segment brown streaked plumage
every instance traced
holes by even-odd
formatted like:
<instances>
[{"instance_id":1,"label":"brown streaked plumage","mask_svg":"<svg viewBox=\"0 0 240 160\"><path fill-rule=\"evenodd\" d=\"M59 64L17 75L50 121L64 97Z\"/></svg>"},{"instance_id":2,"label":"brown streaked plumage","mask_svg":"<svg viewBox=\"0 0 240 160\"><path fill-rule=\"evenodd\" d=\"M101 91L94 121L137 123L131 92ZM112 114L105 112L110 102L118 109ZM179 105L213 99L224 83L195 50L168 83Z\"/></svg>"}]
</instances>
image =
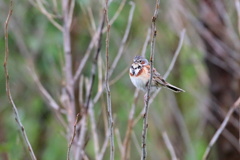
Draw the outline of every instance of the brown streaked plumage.
<instances>
[{"instance_id":1,"label":"brown streaked plumage","mask_svg":"<svg viewBox=\"0 0 240 160\"><path fill-rule=\"evenodd\" d=\"M136 87L144 91L145 92L147 92L148 83L150 78L150 66L148 62L144 57L140 56L136 56L133 60L133 62L130 68L129 73L130 78L135 87ZM158 88L163 87L167 88L175 92L185 92L185 91L177 87L172 85L164 80L161 75L157 72L155 68L153 68L153 76L151 86L151 93L158 89Z\"/></svg>"}]
</instances>

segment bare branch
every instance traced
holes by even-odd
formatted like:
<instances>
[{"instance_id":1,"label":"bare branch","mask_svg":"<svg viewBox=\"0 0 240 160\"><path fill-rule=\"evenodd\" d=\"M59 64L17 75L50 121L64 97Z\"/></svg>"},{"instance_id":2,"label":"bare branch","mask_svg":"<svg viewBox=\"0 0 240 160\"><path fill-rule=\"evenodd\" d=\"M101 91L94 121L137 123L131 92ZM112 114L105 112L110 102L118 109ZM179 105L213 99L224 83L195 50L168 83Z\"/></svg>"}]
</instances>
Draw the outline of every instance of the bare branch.
<instances>
[{"instance_id":1,"label":"bare branch","mask_svg":"<svg viewBox=\"0 0 240 160\"><path fill-rule=\"evenodd\" d=\"M165 130L162 135L165 143L168 149L171 156L171 160L178 160L176 156L176 154L173 147L167 134Z\"/></svg>"},{"instance_id":2,"label":"bare branch","mask_svg":"<svg viewBox=\"0 0 240 160\"><path fill-rule=\"evenodd\" d=\"M37 76L35 71L33 71L35 70L31 68L29 69L31 73L31 75L32 77L43 96L46 100L50 107L51 107L55 110L59 110L60 108L56 101L55 101L49 93L43 86L41 82L39 80Z\"/></svg>"},{"instance_id":3,"label":"bare branch","mask_svg":"<svg viewBox=\"0 0 240 160\"><path fill-rule=\"evenodd\" d=\"M119 7L115 13L115 14L111 20L109 21L109 25L112 25L117 18L120 14L126 2L126 0L122 0L122 1ZM105 27L104 28L102 32L105 33L107 30L107 26Z\"/></svg>"},{"instance_id":4,"label":"bare branch","mask_svg":"<svg viewBox=\"0 0 240 160\"><path fill-rule=\"evenodd\" d=\"M170 73L173 68L179 54L182 47L185 35L186 30L184 29L183 29L180 34L180 40L176 51L175 52L172 60L169 67L168 68L167 72L164 74L163 78L166 79Z\"/></svg>"},{"instance_id":5,"label":"bare branch","mask_svg":"<svg viewBox=\"0 0 240 160\"><path fill-rule=\"evenodd\" d=\"M98 160L99 148L99 140L97 132L96 123L94 112L93 108L93 104L91 102L89 108L89 113L91 125L91 129L93 138L94 147L95 155L95 159Z\"/></svg>"},{"instance_id":6,"label":"bare branch","mask_svg":"<svg viewBox=\"0 0 240 160\"><path fill-rule=\"evenodd\" d=\"M153 74L153 63L154 59L155 41L157 32L156 29L156 21L160 5L160 0L157 0L156 5L156 6L153 17L152 18L152 23L151 27L152 31L151 50L150 61L150 78L148 82L148 90L147 90L145 103L144 110L143 122L142 139L142 149L141 160L146 160L147 156L146 141L147 136L148 118L149 100L151 85Z\"/></svg>"},{"instance_id":7,"label":"bare branch","mask_svg":"<svg viewBox=\"0 0 240 160\"><path fill-rule=\"evenodd\" d=\"M141 55L144 57L145 57L147 46L150 40L151 34L151 28L149 27L148 29L146 38L142 49Z\"/></svg>"},{"instance_id":8,"label":"bare branch","mask_svg":"<svg viewBox=\"0 0 240 160\"><path fill-rule=\"evenodd\" d=\"M120 132L118 128L116 128L115 131L116 138L119 149L121 154L123 153L123 148L124 150L121 138Z\"/></svg>"},{"instance_id":9,"label":"bare branch","mask_svg":"<svg viewBox=\"0 0 240 160\"><path fill-rule=\"evenodd\" d=\"M80 114L78 113L76 117L76 120L74 124L73 134L70 142L68 146L67 159L68 160L70 160L70 153L71 147L73 143L76 133L76 127L79 117Z\"/></svg>"},{"instance_id":10,"label":"bare branch","mask_svg":"<svg viewBox=\"0 0 240 160\"><path fill-rule=\"evenodd\" d=\"M126 67L126 68L115 77L114 76L114 80L113 78L109 83L110 83L110 86L114 84L115 83L126 74L129 70L129 66Z\"/></svg>"},{"instance_id":11,"label":"bare branch","mask_svg":"<svg viewBox=\"0 0 240 160\"><path fill-rule=\"evenodd\" d=\"M215 133L210 142L208 145L207 149L205 151L202 159L205 160L207 159L209 154L212 147L216 142L223 131L228 123L229 120L231 116L236 109L238 106L239 108L240 102L240 96L231 107L226 116L224 120L221 124L221 125Z\"/></svg>"},{"instance_id":12,"label":"bare branch","mask_svg":"<svg viewBox=\"0 0 240 160\"><path fill-rule=\"evenodd\" d=\"M101 30L103 29L104 25L105 18L105 14L104 12L101 24L100 32L100 36L98 38L97 42L97 46L96 53L95 53L93 61L92 66L91 74L90 85L88 93L86 97L87 98L86 101L85 107L86 111L85 111L87 114L88 110L87 112L89 104L92 93L93 85L95 79L97 66L98 58L101 48L101 42L102 36L101 32L102 34Z\"/></svg>"},{"instance_id":13,"label":"bare branch","mask_svg":"<svg viewBox=\"0 0 240 160\"><path fill-rule=\"evenodd\" d=\"M237 11L238 19L238 32L240 35L240 1L239 0L235 0L235 6Z\"/></svg>"},{"instance_id":14,"label":"bare branch","mask_svg":"<svg viewBox=\"0 0 240 160\"><path fill-rule=\"evenodd\" d=\"M136 89L134 94L134 98L131 109L129 115L128 122L127 131L126 131L124 140L123 145L122 160L127 160L128 158L127 159L129 149L130 141L130 139L132 131L134 124L134 117L136 105L137 100L139 92L139 89Z\"/></svg>"},{"instance_id":15,"label":"bare branch","mask_svg":"<svg viewBox=\"0 0 240 160\"><path fill-rule=\"evenodd\" d=\"M79 65L73 79L73 83L75 84L80 76L87 61L94 46L97 41L97 39L98 41L102 31L101 23L98 28L98 30L94 35L88 47L86 52Z\"/></svg>"},{"instance_id":16,"label":"bare branch","mask_svg":"<svg viewBox=\"0 0 240 160\"><path fill-rule=\"evenodd\" d=\"M238 150L238 152L240 152L239 143L237 137L236 137L226 128L225 128L222 133L222 134L229 142L230 143L233 145L236 150ZM216 129L219 128L220 124L221 124L220 121L210 112L208 110L205 116ZM230 120L229 121L230 123Z\"/></svg>"},{"instance_id":17,"label":"bare branch","mask_svg":"<svg viewBox=\"0 0 240 160\"><path fill-rule=\"evenodd\" d=\"M57 22L54 20L54 15L50 14L46 9L42 3L42 1L40 0L36 0L36 4L37 2L36 6L40 11L41 13L47 17L47 18L55 27L61 31L63 31L63 27Z\"/></svg>"},{"instance_id":18,"label":"bare branch","mask_svg":"<svg viewBox=\"0 0 240 160\"><path fill-rule=\"evenodd\" d=\"M132 138L138 152L141 157L141 148L140 143L139 143L136 135L135 132L132 132Z\"/></svg>"},{"instance_id":19,"label":"bare branch","mask_svg":"<svg viewBox=\"0 0 240 160\"><path fill-rule=\"evenodd\" d=\"M8 26L11 15L12 17L13 9L13 3L14 2L10 1L10 6L7 18L5 22L4 30L5 34L5 52L4 65L4 69L6 81L6 90L9 101L11 103L15 118L25 143L27 147L27 149L30 155L32 160L36 160L36 157L33 150L26 133L23 124L21 122L19 115L18 110L13 100L11 93L9 81L8 67L7 67L9 51L8 44Z\"/></svg>"},{"instance_id":20,"label":"bare branch","mask_svg":"<svg viewBox=\"0 0 240 160\"><path fill-rule=\"evenodd\" d=\"M77 160L79 160L77 159L82 160L82 157L83 159L85 153L84 152L85 137L87 129L87 115L86 113L82 115L81 122L81 130L79 134L77 145L78 147L75 155L75 159Z\"/></svg>"},{"instance_id":21,"label":"bare branch","mask_svg":"<svg viewBox=\"0 0 240 160\"><path fill-rule=\"evenodd\" d=\"M74 124L76 113L75 103L74 88L73 80L72 61L72 56L71 39L70 30L72 19L72 11L71 13L72 5L71 7L68 0L62 0L63 22L64 20L63 31L63 43L65 59L65 65L64 69L66 84L66 89L68 93L69 97L69 104L68 109L72 112L68 112L71 114L68 116L70 120L71 125L73 126ZM72 1L76 2L74 0Z\"/></svg>"},{"instance_id":22,"label":"bare branch","mask_svg":"<svg viewBox=\"0 0 240 160\"><path fill-rule=\"evenodd\" d=\"M61 115L62 110L59 105L50 94L44 87L40 81L34 69L33 64L30 64L31 68L29 68L31 75L37 86L39 90L46 102L53 110L57 118L64 128L68 128L68 127L65 121Z\"/></svg>"},{"instance_id":23,"label":"bare branch","mask_svg":"<svg viewBox=\"0 0 240 160\"><path fill-rule=\"evenodd\" d=\"M108 124L108 128L110 131L110 160L114 160L114 134L113 123L112 111L111 100L111 96L109 84L109 38L110 28L108 14L108 0L105 1L106 23L107 27L106 40L106 70L105 83L107 95L107 106Z\"/></svg>"},{"instance_id":24,"label":"bare branch","mask_svg":"<svg viewBox=\"0 0 240 160\"><path fill-rule=\"evenodd\" d=\"M108 141L110 134L110 130L108 130L106 134L106 136L104 141L100 152L97 157L97 160L102 160L105 152L106 152L106 150L108 145Z\"/></svg>"},{"instance_id":25,"label":"bare branch","mask_svg":"<svg viewBox=\"0 0 240 160\"><path fill-rule=\"evenodd\" d=\"M135 8L135 3L131 1L129 3L131 6L130 13L129 11L128 23L126 28L125 33L121 42L121 44L118 51L117 55L114 60L110 68L109 72L109 76L110 78L119 61L122 56L125 45L129 34L132 22L133 15Z\"/></svg>"}]
</instances>

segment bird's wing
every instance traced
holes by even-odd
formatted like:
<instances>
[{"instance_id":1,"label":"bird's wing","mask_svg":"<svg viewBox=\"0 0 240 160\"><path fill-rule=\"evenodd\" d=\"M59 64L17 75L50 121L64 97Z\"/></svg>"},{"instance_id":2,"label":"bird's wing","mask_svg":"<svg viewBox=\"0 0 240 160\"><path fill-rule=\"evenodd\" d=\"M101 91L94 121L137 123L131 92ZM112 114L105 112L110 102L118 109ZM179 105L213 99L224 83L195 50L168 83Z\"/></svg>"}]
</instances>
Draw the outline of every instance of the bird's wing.
<instances>
[{"instance_id":1,"label":"bird's wing","mask_svg":"<svg viewBox=\"0 0 240 160\"><path fill-rule=\"evenodd\" d=\"M160 73L157 72L155 68L153 68L153 74L152 85L157 85L158 87L165 86L168 84L162 77ZM148 68L148 72L150 75L150 65L145 66Z\"/></svg>"},{"instance_id":2,"label":"bird's wing","mask_svg":"<svg viewBox=\"0 0 240 160\"><path fill-rule=\"evenodd\" d=\"M153 81L155 81L156 85L160 87L162 86L166 86L168 84L160 74L160 72L159 74L156 70L153 75Z\"/></svg>"}]
</instances>

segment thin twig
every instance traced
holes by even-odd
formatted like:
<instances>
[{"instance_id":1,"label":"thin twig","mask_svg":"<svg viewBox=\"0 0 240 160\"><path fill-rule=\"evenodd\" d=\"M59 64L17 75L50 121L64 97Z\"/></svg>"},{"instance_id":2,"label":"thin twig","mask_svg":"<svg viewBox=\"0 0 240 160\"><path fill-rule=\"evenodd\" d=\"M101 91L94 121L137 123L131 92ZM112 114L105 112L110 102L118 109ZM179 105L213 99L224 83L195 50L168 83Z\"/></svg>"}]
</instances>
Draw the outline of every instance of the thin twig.
<instances>
[{"instance_id":1,"label":"thin twig","mask_svg":"<svg viewBox=\"0 0 240 160\"><path fill-rule=\"evenodd\" d=\"M59 110L60 108L58 104L57 103L46 89L45 89L37 76L37 75L33 68L29 68L29 69L31 73L31 75L36 84L43 96L46 100L46 101L49 105L51 107L55 110Z\"/></svg>"},{"instance_id":2,"label":"thin twig","mask_svg":"<svg viewBox=\"0 0 240 160\"><path fill-rule=\"evenodd\" d=\"M106 0L105 3L105 10L107 30L106 37L106 72L105 83L107 95L107 103L108 121L108 125L110 132L110 160L114 160L114 134L113 123L112 111L111 100L111 96L109 84L109 38L110 28L108 14L108 0Z\"/></svg>"},{"instance_id":3,"label":"thin twig","mask_svg":"<svg viewBox=\"0 0 240 160\"><path fill-rule=\"evenodd\" d=\"M125 6L126 0L122 0L122 1L119 7L115 13L115 14L111 20L109 21L109 25L112 25L117 18L120 14L124 6ZM102 32L105 33L107 31L108 27L107 26L105 27L104 28Z\"/></svg>"},{"instance_id":4,"label":"thin twig","mask_svg":"<svg viewBox=\"0 0 240 160\"><path fill-rule=\"evenodd\" d=\"M53 108L53 110L60 123L61 123L64 128L68 128L67 124L64 119L61 115L61 111L62 111L59 105L50 94L42 84L39 79L35 71L32 63L29 65L33 67L29 68L31 74L30 74L33 78L33 79L35 82L39 90L43 96L43 97L48 105L52 108Z\"/></svg>"},{"instance_id":5,"label":"thin twig","mask_svg":"<svg viewBox=\"0 0 240 160\"><path fill-rule=\"evenodd\" d=\"M89 45L85 54L84 55L84 56L79 64L79 65L73 79L73 83L75 84L80 76L83 70L84 66L85 66L88 59L93 48L95 44L99 38L101 34L102 30L101 29L101 23L98 28L97 33L96 31Z\"/></svg>"},{"instance_id":6,"label":"thin twig","mask_svg":"<svg viewBox=\"0 0 240 160\"><path fill-rule=\"evenodd\" d=\"M114 60L110 68L109 72L109 76L110 78L119 61L122 56L127 39L129 34L132 22L134 10L135 10L135 3L131 1L129 2L131 6L131 8L129 14L128 23L126 28L125 31L123 38L121 42L121 44L118 51L117 55ZM114 80L110 81L110 85L111 85L120 78L121 78L128 69L128 66L125 71L124 69L119 75L114 78ZM95 104L100 97L103 91L103 88L101 88L96 95L94 99L94 102ZM109 24L111 25L110 21ZM122 3L123 5L123 2ZM125 2L124 3L125 5Z\"/></svg>"},{"instance_id":7,"label":"thin twig","mask_svg":"<svg viewBox=\"0 0 240 160\"><path fill-rule=\"evenodd\" d=\"M63 31L63 27L57 22L54 20L54 15L50 14L46 9L42 3L42 1L40 0L36 0L37 6L36 4L36 8L39 8L40 12L47 17L47 18L55 27L61 31Z\"/></svg>"},{"instance_id":8,"label":"thin twig","mask_svg":"<svg viewBox=\"0 0 240 160\"><path fill-rule=\"evenodd\" d=\"M133 124L135 123L133 123L136 105L137 100L139 92L139 89L136 89L134 94L134 98L131 109L129 114L128 123L127 130L125 134L125 137L123 143L123 147L122 158L120 159L125 160L129 159L127 158L129 150L130 140L131 135L133 127Z\"/></svg>"},{"instance_id":9,"label":"thin twig","mask_svg":"<svg viewBox=\"0 0 240 160\"><path fill-rule=\"evenodd\" d=\"M110 134L110 130L108 130L106 134L106 135L105 139L101 148L101 150L97 157L97 160L102 160L105 152L106 152L107 146L108 146L108 142Z\"/></svg>"},{"instance_id":10,"label":"thin twig","mask_svg":"<svg viewBox=\"0 0 240 160\"><path fill-rule=\"evenodd\" d=\"M127 26L125 32L125 33L121 42L121 44L118 51L117 55L114 60L110 68L109 72L109 76L110 78L119 61L122 56L126 42L129 34L132 22L134 10L135 10L135 3L131 1L128 3L132 6L131 7L129 14Z\"/></svg>"},{"instance_id":11,"label":"thin twig","mask_svg":"<svg viewBox=\"0 0 240 160\"><path fill-rule=\"evenodd\" d=\"M87 129L87 114L85 111L83 115L82 114L81 123L81 128L78 139L77 145L78 147L75 155L75 159L83 160L81 159L83 158L85 153L84 152L85 141L85 137Z\"/></svg>"},{"instance_id":12,"label":"thin twig","mask_svg":"<svg viewBox=\"0 0 240 160\"><path fill-rule=\"evenodd\" d=\"M101 32L102 34L101 30L102 30L104 26L105 16L106 13L104 12L101 24L100 30L99 34L100 32L100 36L98 38L97 43L97 47L96 52L94 56L94 58L92 64L91 77L90 81L90 85L88 93L86 97L86 102L85 106L86 112L85 110L86 114L88 111L89 103L92 95L92 91L94 82L95 79L97 66L98 58L101 48L101 42L102 36Z\"/></svg>"},{"instance_id":13,"label":"thin twig","mask_svg":"<svg viewBox=\"0 0 240 160\"><path fill-rule=\"evenodd\" d=\"M110 86L114 84L115 83L125 75L126 75L126 74L129 70L129 66L126 67L126 68L115 77L113 78L115 79L113 79L109 82Z\"/></svg>"},{"instance_id":14,"label":"thin twig","mask_svg":"<svg viewBox=\"0 0 240 160\"><path fill-rule=\"evenodd\" d=\"M237 11L238 21L238 32L240 35L240 1L239 0L235 0L235 6Z\"/></svg>"},{"instance_id":15,"label":"thin twig","mask_svg":"<svg viewBox=\"0 0 240 160\"><path fill-rule=\"evenodd\" d=\"M149 27L148 29L146 38L142 49L141 55L144 57L145 57L147 47L150 40L151 34L151 28Z\"/></svg>"},{"instance_id":16,"label":"thin twig","mask_svg":"<svg viewBox=\"0 0 240 160\"><path fill-rule=\"evenodd\" d=\"M185 35L186 30L184 29L183 29L180 34L180 40L177 48L174 55L169 67L168 68L167 72L164 74L163 78L166 79L170 73L173 68L179 54L182 47Z\"/></svg>"},{"instance_id":17,"label":"thin twig","mask_svg":"<svg viewBox=\"0 0 240 160\"><path fill-rule=\"evenodd\" d=\"M163 138L168 150L169 150L170 156L171 154L171 159L174 160L178 160L176 156L176 154L170 140L165 130L162 134Z\"/></svg>"},{"instance_id":18,"label":"thin twig","mask_svg":"<svg viewBox=\"0 0 240 160\"><path fill-rule=\"evenodd\" d=\"M94 19L93 13L91 8L89 7L87 7L87 10L89 17L90 20L89 20L93 31L96 31L96 25Z\"/></svg>"},{"instance_id":19,"label":"thin twig","mask_svg":"<svg viewBox=\"0 0 240 160\"><path fill-rule=\"evenodd\" d=\"M224 120L221 124L221 125L215 133L210 142L208 145L208 146L205 151L202 159L204 160L208 160L207 159L212 147L216 142L223 131L228 123L229 120L231 116L236 109L238 106L239 108L240 102L240 96L231 107L226 116Z\"/></svg>"},{"instance_id":20,"label":"thin twig","mask_svg":"<svg viewBox=\"0 0 240 160\"><path fill-rule=\"evenodd\" d=\"M71 0L74 1L71 3L67 0L62 0L62 4L63 22L63 44L65 63L64 69L65 77L65 88L64 88L66 91L67 105L66 107L68 111L67 117L69 124L67 125L71 126L74 126L76 114L76 99L74 91L73 74L73 63L72 54L71 29L73 14L75 0ZM73 132L72 128L69 128L68 134L67 137L70 142L70 138L73 133ZM73 148L74 152L78 151L78 147L80 147L75 145L74 143Z\"/></svg>"},{"instance_id":21,"label":"thin twig","mask_svg":"<svg viewBox=\"0 0 240 160\"><path fill-rule=\"evenodd\" d=\"M76 133L76 126L78 122L79 116L81 114L78 113L76 117L76 120L74 124L73 134L70 142L68 146L67 156L67 160L70 160L70 153L71 147L73 143Z\"/></svg>"},{"instance_id":22,"label":"thin twig","mask_svg":"<svg viewBox=\"0 0 240 160\"><path fill-rule=\"evenodd\" d=\"M89 110L89 114L91 125L91 129L93 138L94 148L95 155L95 159L98 160L99 148L99 140L97 132L96 122L94 113L93 106L92 102L90 102Z\"/></svg>"},{"instance_id":23,"label":"thin twig","mask_svg":"<svg viewBox=\"0 0 240 160\"><path fill-rule=\"evenodd\" d=\"M134 143L139 154L141 157L141 148L140 143L139 143L136 135L134 131L132 133L133 144Z\"/></svg>"},{"instance_id":24,"label":"thin twig","mask_svg":"<svg viewBox=\"0 0 240 160\"><path fill-rule=\"evenodd\" d=\"M183 141L190 156L192 156L193 159L196 159L196 157L193 158L193 156L197 155L195 153L195 151L190 137L188 128L187 127L183 116L179 108L180 108L177 103L177 101L175 96L176 95L170 92L168 93L170 97L168 98L170 99L169 102L173 103L169 105L171 110L172 110L173 115L176 120L176 122L179 127L180 133L183 139Z\"/></svg>"},{"instance_id":25,"label":"thin twig","mask_svg":"<svg viewBox=\"0 0 240 160\"><path fill-rule=\"evenodd\" d=\"M115 131L116 138L119 149L121 154L123 153L123 148L124 150L121 138L120 132L118 128L116 128Z\"/></svg>"},{"instance_id":26,"label":"thin twig","mask_svg":"<svg viewBox=\"0 0 240 160\"><path fill-rule=\"evenodd\" d=\"M151 85L153 74L153 63L154 59L155 41L157 32L156 29L156 21L160 5L160 0L157 0L155 9L154 14L152 18L152 23L151 27L152 31L151 49L150 62L150 78L148 82L148 91L147 89L145 104L144 109L143 122L142 139L142 149L141 160L146 160L147 156L146 141L147 136L148 120L148 114L149 104L149 100Z\"/></svg>"},{"instance_id":27,"label":"thin twig","mask_svg":"<svg viewBox=\"0 0 240 160\"><path fill-rule=\"evenodd\" d=\"M233 147L234 146L235 149L239 151L237 152L240 152L239 143L237 138L226 128L225 128L222 133L222 137L223 135ZM221 123L213 114L214 113L212 113L208 111L209 112L205 113L204 117L205 115L205 117L216 129L219 128L219 127Z\"/></svg>"},{"instance_id":28,"label":"thin twig","mask_svg":"<svg viewBox=\"0 0 240 160\"><path fill-rule=\"evenodd\" d=\"M164 79L168 79L167 78L172 70L176 62L177 58L180 53L180 51L182 47L186 31L184 30L186 29L183 29L180 34L180 40L178 44L178 46L176 50L169 66L167 71L166 72L163 77ZM150 104L152 103L154 99L160 91L161 89L161 88L159 89L151 96L149 104L150 102Z\"/></svg>"},{"instance_id":29,"label":"thin twig","mask_svg":"<svg viewBox=\"0 0 240 160\"><path fill-rule=\"evenodd\" d=\"M5 22L4 33L5 31L5 52L4 65L4 69L6 81L6 90L9 101L12 105L12 107L15 117L15 119L21 132L22 136L27 147L27 149L30 155L32 160L36 160L36 157L33 150L26 133L23 124L21 122L19 115L18 110L13 100L11 93L9 81L9 77L7 65L8 61L9 50L8 45L8 26L11 15L12 17L13 9L13 3L14 2L10 1L10 6L7 18Z\"/></svg>"},{"instance_id":30,"label":"thin twig","mask_svg":"<svg viewBox=\"0 0 240 160\"><path fill-rule=\"evenodd\" d=\"M64 70L65 74L66 86L67 91L69 95L69 100L70 106L68 106L71 111L71 115L67 115L70 117L71 121L71 125L75 124L74 123L75 118L76 114L75 104L74 87L73 83L72 62L72 57L71 38L70 31L71 23L72 19L69 18L72 18L71 11L71 7L68 0L62 0L63 19L64 23L63 28L63 43L65 59L65 65Z\"/></svg>"}]
</instances>

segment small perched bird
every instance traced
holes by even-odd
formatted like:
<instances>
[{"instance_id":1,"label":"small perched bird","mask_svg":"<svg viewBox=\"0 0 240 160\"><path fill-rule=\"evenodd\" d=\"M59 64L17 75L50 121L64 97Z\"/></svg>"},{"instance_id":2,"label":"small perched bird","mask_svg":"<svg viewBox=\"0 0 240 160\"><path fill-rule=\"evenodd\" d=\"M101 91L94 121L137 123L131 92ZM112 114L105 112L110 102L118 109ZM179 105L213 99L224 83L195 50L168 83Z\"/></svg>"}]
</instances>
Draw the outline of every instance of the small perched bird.
<instances>
[{"instance_id":1,"label":"small perched bird","mask_svg":"<svg viewBox=\"0 0 240 160\"><path fill-rule=\"evenodd\" d=\"M148 85L150 78L150 66L148 62L148 60L141 56L135 56L135 57L129 71L129 75L131 80L135 87L140 89L146 93L148 89ZM155 68L153 68L153 73L151 87L150 93L152 93L158 89L158 88L163 87L167 88L173 91L174 92L185 92L185 91L177 87L172 85L164 80L161 75L157 72Z\"/></svg>"}]
</instances>

